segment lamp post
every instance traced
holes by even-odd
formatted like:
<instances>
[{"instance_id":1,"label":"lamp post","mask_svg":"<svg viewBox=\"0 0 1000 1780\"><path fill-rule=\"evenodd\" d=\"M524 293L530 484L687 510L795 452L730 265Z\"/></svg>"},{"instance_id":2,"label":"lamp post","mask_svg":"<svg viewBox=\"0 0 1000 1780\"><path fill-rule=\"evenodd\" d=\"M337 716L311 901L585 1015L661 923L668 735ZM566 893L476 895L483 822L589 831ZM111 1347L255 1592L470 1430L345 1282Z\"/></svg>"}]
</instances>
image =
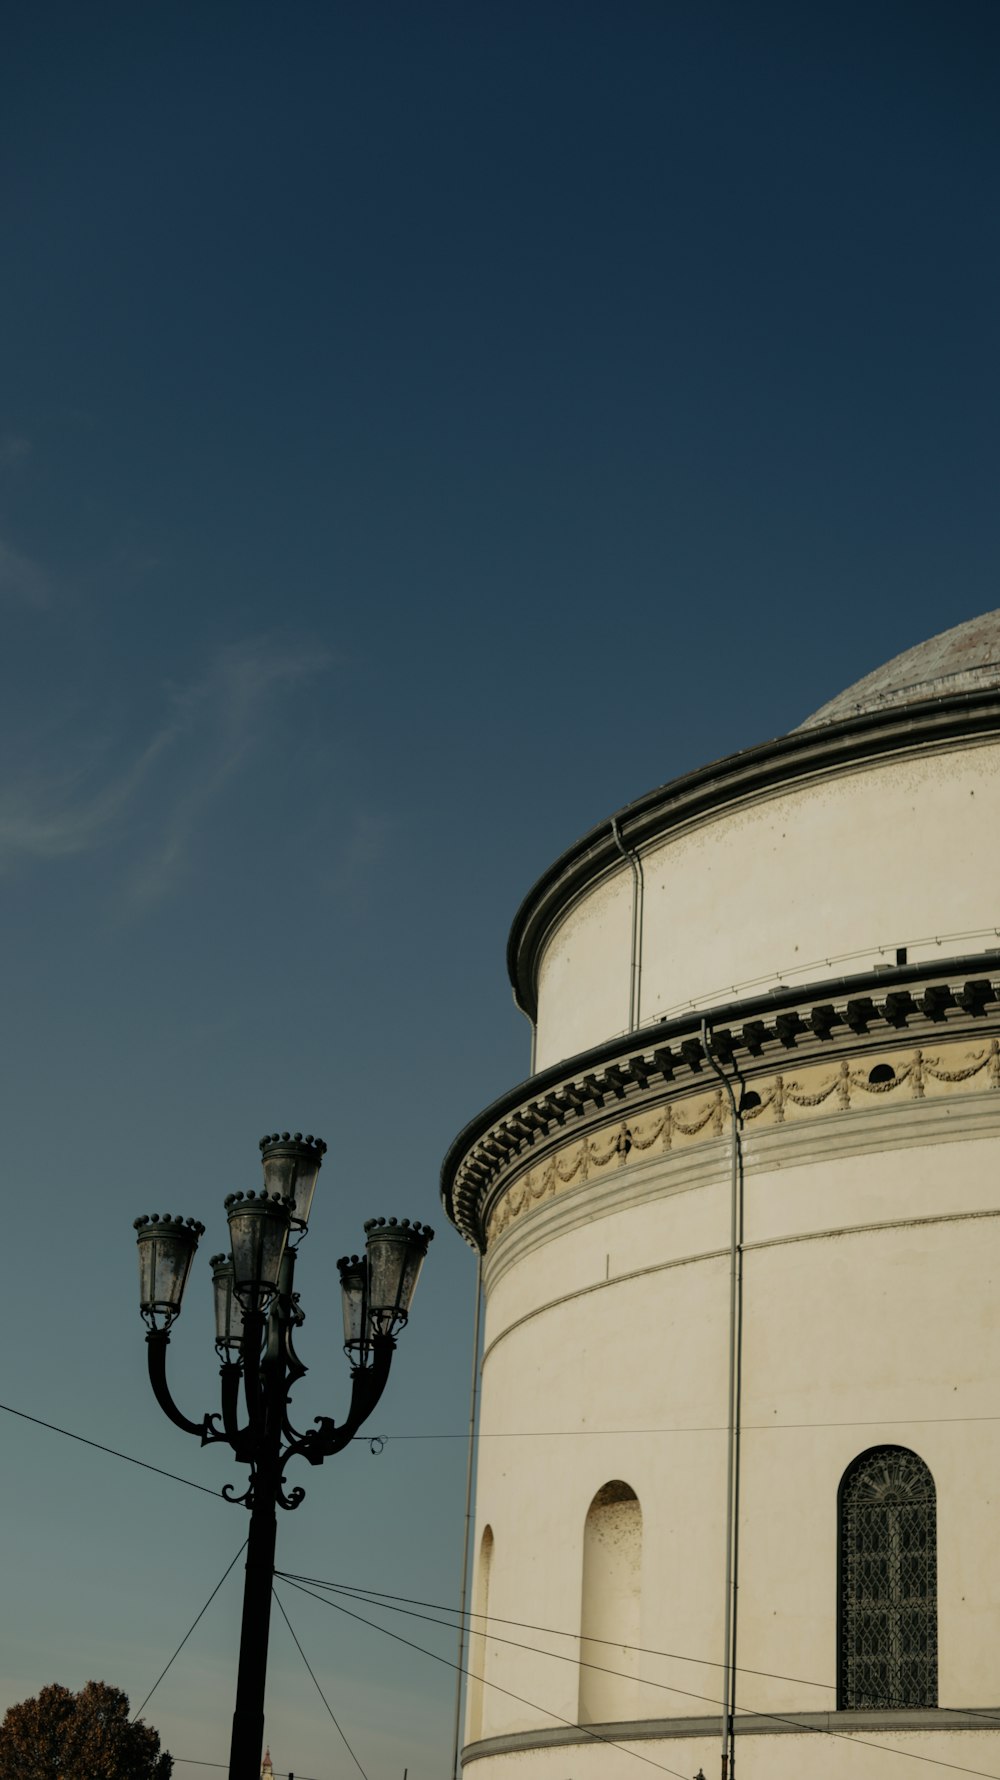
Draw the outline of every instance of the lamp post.
<instances>
[{"instance_id":1,"label":"lamp post","mask_svg":"<svg viewBox=\"0 0 1000 1780\"><path fill-rule=\"evenodd\" d=\"M339 1260L346 1351L351 1367L351 1398L342 1423L318 1416L314 1429L299 1434L289 1419L290 1391L307 1370L295 1351L293 1335L304 1319L293 1284L297 1246L307 1232L313 1195L326 1146L321 1139L284 1132L260 1140L265 1183L261 1192L234 1193L225 1198L231 1251L212 1257L217 1350L221 1363L221 1409L194 1422L177 1408L166 1382L166 1352L204 1225L194 1220L156 1214L137 1219L141 1313L146 1324L149 1377L158 1404L173 1424L207 1444L225 1442L250 1472L248 1488L239 1496L226 1484L222 1496L250 1509L238 1678L230 1757L230 1780L258 1780L263 1742L264 1698L278 1506L293 1511L305 1497L301 1486L287 1488L284 1473L291 1458L300 1457L315 1467L344 1448L371 1415L386 1387L397 1333L404 1326L433 1230L414 1221L378 1218L365 1223L366 1252Z\"/></svg>"}]
</instances>

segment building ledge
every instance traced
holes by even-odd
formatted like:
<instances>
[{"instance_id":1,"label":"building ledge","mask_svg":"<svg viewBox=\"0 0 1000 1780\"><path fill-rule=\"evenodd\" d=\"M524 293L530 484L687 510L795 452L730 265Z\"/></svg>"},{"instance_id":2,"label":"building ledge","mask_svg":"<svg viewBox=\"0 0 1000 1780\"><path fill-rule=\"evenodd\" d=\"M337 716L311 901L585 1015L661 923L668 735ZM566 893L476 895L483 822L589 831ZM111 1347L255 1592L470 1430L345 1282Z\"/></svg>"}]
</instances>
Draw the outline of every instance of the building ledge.
<instances>
[{"instance_id":1,"label":"building ledge","mask_svg":"<svg viewBox=\"0 0 1000 1780\"><path fill-rule=\"evenodd\" d=\"M789 1712L778 1715L747 1713L736 1718L737 1738L749 1735L826 1734L835 1736L968 1731L1000 1733L1000 1706L979 1709L935 1708L873 1711ZM468 1745L462 1751L463 1766L482 1758L558 1747L583 1745L596 1741L615 1744L672 1739L717 1739L720 1734L720 1714L541 1729L488 1738Z\"/></svg>"},{"instance_id":2,"label":"building ledge","mask_svg":"<svg viewBox=\"0 0 1000 1780\"><path fill-rule=\"evenodd\" d=\"M442 1166L441 1195L447 1216L470 1244L485 1254L487 1224L514 1171L581 1131L599 1128L672 1097L717 1084L703 1043L703 1024L710 1028L713 1055L746 1086L757 1087L757 1076L791 1065L798 1069L821 1059L875 1056L888 1045L980 1037L1000 1029L1000 972L996 950L928 962L890 966L794 987L782 986L699 1012L692 1011L617 1037L548 1068L510 1090L471 1121L453 1142Z\"/></svg>"}]
</instances>

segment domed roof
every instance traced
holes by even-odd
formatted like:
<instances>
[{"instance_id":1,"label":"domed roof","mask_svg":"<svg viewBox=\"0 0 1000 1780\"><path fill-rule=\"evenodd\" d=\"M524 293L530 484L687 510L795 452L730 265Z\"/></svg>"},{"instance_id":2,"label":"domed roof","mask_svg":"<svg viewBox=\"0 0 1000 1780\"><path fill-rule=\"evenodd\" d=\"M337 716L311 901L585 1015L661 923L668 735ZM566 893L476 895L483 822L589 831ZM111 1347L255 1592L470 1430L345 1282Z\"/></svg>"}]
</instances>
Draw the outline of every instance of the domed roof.
<instances>
[{"instance_id":1,"label":"domed roof","mask_svg":"<svg viewBox=\"0 0 1000 1780\"><path fill-rule=\"evenodd\" d=\"M797 727L804 729L866 713L954 694L1000 687L1000 608L959 624L903 652L835 697Z\"/></svg>"}]
</instances>

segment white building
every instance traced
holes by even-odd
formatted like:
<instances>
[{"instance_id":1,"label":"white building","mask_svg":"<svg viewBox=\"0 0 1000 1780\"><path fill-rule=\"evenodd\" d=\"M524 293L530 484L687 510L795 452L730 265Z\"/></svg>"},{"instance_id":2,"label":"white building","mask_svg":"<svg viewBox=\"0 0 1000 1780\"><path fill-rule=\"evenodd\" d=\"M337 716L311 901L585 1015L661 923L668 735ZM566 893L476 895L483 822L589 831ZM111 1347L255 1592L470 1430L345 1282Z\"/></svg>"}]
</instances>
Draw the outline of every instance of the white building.
<instances>
[{"instance_id":1,"label":"white building","mask_svg":"<svg viewBox=\"0 0 1000 1780\"><path fill-rule=\"evenodd\" d=\"M919 1772L902 1754L1000 1776L1000 611L902 654L791 732L642 796L559 858L518 910L507 956L517 999L534 1024L533 1075L468 1125L447 1155L442 1182L449 1216L484 1257L485 1322L472 1607L481 1615L469 1658L465 1780L625 1780L652 1768L715 1780L723 1750L744 1780L890 1780Z\"/></svg>"}]
</instances>

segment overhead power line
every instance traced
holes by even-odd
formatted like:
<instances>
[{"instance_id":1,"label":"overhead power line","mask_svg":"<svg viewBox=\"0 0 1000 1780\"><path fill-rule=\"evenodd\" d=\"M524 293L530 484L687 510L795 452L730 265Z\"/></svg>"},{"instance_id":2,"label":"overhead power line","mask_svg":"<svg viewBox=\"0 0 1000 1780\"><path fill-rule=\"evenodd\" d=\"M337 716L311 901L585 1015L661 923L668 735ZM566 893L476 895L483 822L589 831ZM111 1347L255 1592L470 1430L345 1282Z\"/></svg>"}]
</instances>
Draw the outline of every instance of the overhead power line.
<instances>
[{"instance_id":1,"label":"overhead power line","mask_svg":"<svg viewBox=\"0 0 1000 1780\"><path fill-rule=\"evenodd\" d=\"M677 1780L688 1780L687 1776L628 1749L613 1739L602 1737L587 1726L577 1724L506 1689L484 1677L473 1676L469 1670L360 1615L353 1613L339 1602L329 1600L326 1596L313 1594L311 1589L289 1574L279 1573L290 1585L320 1601L422 1654L494 1689L595 1740L615 1748L664 1772L677 1776ZM875 1743L852 1732L841 1732L822 1726L805 1727L800 1722L779 1714L763 1712L751 1707L740 1705L737 1710L750 1715L789 1725L793 1729L802 1734L830 1736L885 1753L897 1755L946 1769L975 1776L980 1780L1000 1780L1000 1776L987 1774L983 1771L882 1743ZM92 1439L1 1402L0 1410L28 1423L41 1427L135 1466L210 1495L217 1501L225 1501L221 1492ZM983 1416L884 1418L866 1421L852 1421L744 1424L747 1431L774 1431L844 1427L876 1427L910 1425L936 1425L986 1423L1000 1420L1000 1415ZM629 1437L642 1434L705 1433L726 1432L721 1425L693 1425L683 1427L622 1430L542 1430L476 1435L477 1439L582 1437L591 1434L622 1437ZM347 1594L349 1598L362 1600L367 1604L377 1607L387 1602L404 1601L406 1597L376 1596L370 1590L366 1593L347 1585L324 1582L311 1578L316 1586ZM332 1711L288 1619L281 1601L275 1594L278 1605L328 1712L360 1772L365 1774ZM234 1559L184 1637L138 1710L142 1711L233 1567L240 1554ZM416 1440L469 1439L467 1434L432 1433L377 1436L380 1445L388 1440ZM722 1666L707 1660L637 1647L619 1645L618 1648L633 1648L644 1653L711 1667ZM762 1677L787 1680L802 1685L830 1688L831 1684L823 1683L741 1667L738 1672L758 1675ZM960 1712L967 1717L976 1717L988 1722L1000 1722L1000 1714L969 1708L939 1708L939 1710ZM540 1630L554 1636L580 1636L544 1627L532 1626L519 1621L500 1620L496 1622L534 1630ZM174 1760L183 1764L222 1768L229 1765L176 1756ZM434 1620L427 1615L411 1614L412 1617L425 1618L429 1624L446 1625L451 1631L455 1628L446 1621ZM432 1603L417 1603L436 1607L441 1611L455 1613L455 1609ZM722 1703L691 1692L687 1697L698 1698L717 1705ZM560 1653L537 1651L541 1655L556 1656ZM498 1638L497 1641L515 1644L517 1641ZM592 1643L604 1643L610 1640L588 1639ZM355 1437L371 1441L373 1437L366 1435ZM682 1695L687 1690L667 1689ZM297 1780L311 1780L311 1776L299 1776ZM527 1645L517 1645L525 1650L535 1648ZM601 1668L601 1665L585 1664L581 1666ZM490 1617L476 1614L469 1617L481 1618ZM602 1670L611 1675L620 1671ZM660 1682L648 1685L667 1686Z\"/></svg>"},{"instance_id":2,"label":"overhead power line","mask_svg":"<svg viewBox=\"0 0 1000 1780\"><path fill-rule=\"evenodd\" d=\"M567 1630L466 1610L466 1618L538 1632L594 1644L606 1644L615 1648L633 1650L636 1654L647 1655L718 1669L724 1667L720 1661L695 1657L685 1654L629 1644L621 1640L602 1639ZM361 1599L374 1606L386 1602L398 1602L409 1607L424 1607L458 1617L458 1609L448 1605L395 1595L355 1585L342 1584L290 1573L278 1573L282 1578L345 1594L350 1598ZM756 1676L835 1691L835 1683L823 1683L798 1676L756 1669L740 1665L739 1672Z\"/></svg>"},{"instance_id":3,"label":"overhead power line","mask_svg":"<svg viewBox=\"0 0 1000 1780\"><path fill-rule=\"evenodd\" d=\"M359 1772L364 1780L368 1780L366 1773L331 1708L316 1675L292 1626L280 1597L272 1585L272 1594L291 1636L332 1722Z\"/></svg>"},{"instance_id":4,"label":"overhead power line","mask_svg":"<svg viewBox=\"0 0 1000 1780\"><path fill-rule=\"evenodd\" d=\"M632 1645L620 1641L596 1638L535 1625L476 1614L470 1617L484 1619L490 1624L505 1624L558 1637L569 1637L580 1643L608 1645L617 1649L715 1668L724 1667L720 1663ZM408 1606L396 1603L402 1599L359 1590L349 1590L326 1585L332 1592L345 1595L347 1599L416 1619L451 1630L455 1630L453 1620L433 1618L430 1614L416 1611L417 1606L434 1604L418 1603ZM628 1673L597 1664L570 1653L550 1651L506 1637L497 1632L484 1630L477 1635L497 1642L627 1680L638 1679ZM714 1698L663 1682L643 1679L642 1684L711 1704L722 1704ZM743 1670L756 1676L791 1681L801 1685L827 1687L827 1684L805 1682L801 1677L792 1677L756 1670ZM303 1584L307 1580L283 1574L281 1580ZM454 1613L453 1609L443 1607L441 1611Z\"/></svg>"},{"instance_id":5,"label":"overhead power line","mask_svg":"<svg viewBox=\"0 0 1000 1780\"><path fill-rule=\"evenodd\" d=\"M186 1758L174 1755L172 1759L175 1763L228 1770L230 1764L195 1758ZM287 1772L282 1772L274 1770L274 1780L315 1780L315 1777L301 1775L297 1771Z\"/></svg>"},{"instance_id":6,"label":"overhead power line","mask_svg":"<svg viewBox=\"0 0 1000 1780\"><path fill-rule=\"evenodd\" d=\"M630 1438L638 1436L725 1433L724 1425L694 1424L681 1426L622 1429L595 1429L527 1430L476 1434L475 1441L511 1439L553 1439L589 1437ZM218 1490L4 1403L0 1403L0 1411L63 1436L132 1465L205 1493L222 1502L226 1500ZM885 1418L861 1421L772 1422L759 1424L743 1424L745 1432L773 1432L835 1428L978 1424L1000 1421L1000 1415ZM379 1451L387 1442L469 1440L467 1433L411 1433L380 1435L361 1434L353 1437L354 1442L377 1445Z\"/></svg>"},{"instance_id":7,"label":"overhead power line","mask_svg":"<svg viewBox=\"0 0 1000 1780\"><path fill-rule=\"evenodd\" d=\"M617 1678L631 1681L639 1679L625 1672L607 1667L569 1653L542 1650L538 1647L492 1632L481 1636L488 1636L492 1642L501 1644ZM384 1600L376 1600L363 1595L351 1594L346 1598L386 1611L391 1611L449 1630L455 1630L451 1621L436 1618L407 1607L394 1605ZM653 1687L682 1697L713 1705L723 1704L714 1697L662 1682L643 1679L641 1685Z\"/></svg>"},{"instance_id":8,"label":"overhead power line","mask_svg":"<svg viewBox=\"0 0 1000 1780\"><path fill-rule=\"evenodd\" d=\"M640 1686L657 1688L717 1706L723 1704L713 1696L707 1696L648 1678L639 1678L624 1671L609 1668L572 1655L542 1649L484 1630L479 1636L524 1650L626 1680L638 1680ZM603 1639L480 1614L470 1614L466 1617L548 1633L553 1636L570 1638L579 1643L608 1645L615 1648L701 1666L720 1668L725 1666L717 1662L633 1645L617 1640ZM455 1629L452 1620L435 1618L393 1604L406 1598L369 1591L326 1585L350 1599L404 1614L450 1630ZM737 1665L737 1673L792 1682L801 1685L835 1691L835 1684L818 1682ZM1000 1723L1000 1714L981 1709L943 1706L935 1709L941 1712L950 1712ZM737 1709L759 1716L774 1716L760 1713L756 1708L741 1707ZM445 1607L439 1610L456 1616L456 1609ZM853 1742L859 1739L847 1732ZM411 1605L432 1605L424 1602Z\"/></svg>"},{"instance_id":9,"label":"overhead power line","mask_svg":"<svg viewBox=\"0 0 1000 1780\"><path fill-rule=\"evenodd\" d=\"M246 1547L248 1541L244 1540L239 1549L178 1645L142 1703L132 1715L133 1723L145 1708L168 1671L233 1569Z\"/></svg>"},{"instance_id":10,"label":"overhead power line","mask_svg":"<svg viewBox=\"0 0 1000 1780\"><path fill-rule=\"evenodd\" d=\"M147 1462L128 1454L0 1402L0 1410L26 1421L58 1433L75 1441L139 1467L213 1496L216 1500L224 1501L221 1492Z\"/></svg>"},{"instance_id":11,"label":"overhead power line","mask_svg":"<svg viewBox=\"0 0 1000 1780\"><path fill-rule=\"evenodd\" d=\"M725 1666L717 1660L699 1658L686 1654L630 1644L626 1641L600 1638L573 1631L481 1613L468 1609L464 1613L465 1621L476 1620L488 1625L503 1625L569 1639L577 1643L586 1642L693 1665L718 1669ZM373 1606L397 1602L407 1607L424 1607L459 1618L459 1610L449 1605L400 1596L355 1585L330 1582L305 1576L281 1573L288 1579L340 1593ZM784 1681L799 1685L836 1692L836 1684L773 1671L764 1671L744 1665L736 1665L739 1674ZM1000 1723L1000 1713L968 1707L938 1706L938 1710ZM451 1621L429 1621L453 1628ZM497 1641L507 1641L484 1631L481 1636L492 1636Z\"/></svg>"},{"instance_id":12,"label":"overhead power line","mask_svg":"<svg viewBox=\"0 0 1000 1780\"><path fill-rule=\"evenodd\" d=\"M775 1421L741 1424L744 1432L773 1432L822 1429L974 1424L1000 1421L1000 1415L986 1414L973 1416L909 1417L883 1417L860 1420L813 1421ZM511 1439L550 1439L596 1437L620 1438L654 1435L727 1433L726 1424L692 1424L660 1427L596 1429L598 1428L521 1430L477 1432L475 1441ZM469 1441L468 1432L410 1433L353 1436L356 1441L369 1442L374 1438L383 1443L409 1441Z\"/></svg>"},{"instance_id":13,"label":"overhead power line","mask_svg":"<svg viewBox=\"0 0 1000 1780\"><path fill-rule=\"evenodd\" d=\"M763 1711L745 1704L736 1706L736 1710L746 1715L788 1725L793 1730L804 1735L823 1735L846 1741L853 1745L867 1748L949 1770L975 1776L977 1780L1000 1780L1000 1776L960 1764L902 1749L897 1745L876 1742L847 1731L837 1731L825 1726L807 1726L786 1714ZM286 1576L284 1580L294 1587L340 1612L429 1657L450 1667L457 1667L449 1660L354 1612L327 1596L317 1594ZM574 1723L544 1707L540 1707L483 1676L475 1676L467 1669L462 1670L468 1677L509 1696L587 1735L597 1736L588 1726ZM597 1738L626 1754L660 1768L669 1773L678 1772L626 1748L623 1744L611 1738ZM526 1645L518 1645L522 1649L533 1650L535 1654L551 1657L557 1654ZM708 1696L688 1695L720 1707L724 1703ZM445 1622L430 1620L429 1623L440 1625ZM686 1690L667 1689L681 1694ZM498 1638L499 1642L515 1642ZM378 1606L374 1601L366 1604ZM590 1667L600 1667L600 1665L584 1665ZM613 1674L617 1671L603 1671Z\"/></svg>"},{"instance_id":14,"label":"overhead power line","mask_svg":"<svg viewBox=\"0 0 1000 1780\"><path fill-rule=\"evenodd\" d=\"M596 1742L618 1749L624 1754L671 1775L677 1780L689 1780L689 1777L649 1757L628 1749L617 1740L600 1734L588 1726L579 1724L500 1685L473 1674L468 1668L423 1647L409 1639L355 1613L341 1604L324 1596L314 1594L312 1590L284 1575L282 1578L299 1591L376 1630L393 1640L463 1674L469 1679L481 1681L494 1690L574 1730L578 1730Z\"/></svg>"},{"instance_id":15,"label":"overhead power line","mask_svg":"<svg viewBox=\"0 0 1000 1780\"><path fill-rule=\"evenodd\" d=\"M4 1403L0 1403L0 1410L28 1423L38 1426L137 1467L212 1496L217 1501L226 1501L221 1492L129 1454ZM744 1424L744 1431L774 1432L834 1428L978 1424L1000 1421L1000 1415L973 1416L881 1418L859 1421L770 1422L761 1424ZM469 1670L419 1646L384 1627L355 1614L336 1602L314 1595L318 1599L344 1613L421 1653L497 1690L597 1740L622 1749L627 1754L672 1774L678 1772L628 1750L611 1739L601 1737L586 1726L576 1725L546 1708L538 1706L484 1678L471 1676ZM476 1434L476 1441L487 1439L572 1438L594 1435L606 1437L634 1437L640 1435L662 1435L692 1433L722 1433L727 1430L721 1425L704 1424L659 1428L629 1429L529 1430ZM797 1722L773 1713L762 1713L751 1707L742 1706L737 1709L752 1715L786 1723L803 1734L820 1734L840 1738L856 1744L959 1772L980 1776L982 1780L1000 1780L1000 1776L986 1775L984 1771L973 1769L889 1745L872 1743L853 1732L840 1732L824 1727L804 1727ZM365 1435L355 1436L354 1440L365 1441L379 1450L388 1441L468 1440L468 1433L444 1433L401 1434L377 1436ZM378 1596L355 1589L350 1585L337 1584L311 1579L317 1586L341 1592L376 1607L388 1601L404 1601L406 1597ZM207 1607L237 1560L235 1558L180 1644L139 1710L143 1710ZM794 1682L801 1685L830 1688L832 1684L819 1682L752 1669L739 1665L738 1672ZM618 1648L633 1648L640 1652L717 1668L723 1666L703 1659L619 1644ZM938 1710L960 1712L969 1717L977 1717L989 1722L1000 1722L1000 1715L977 1709L953 1707ZM496 1622L549 1633L554 1636L580 1636L571 1633L509 1620L500 1620ZM173 1760L189 1765L223 1767L228 1765L178 1757ZM283 1574L283 1580L309 1595L312 1591L289 1574ZM310 1667L310 1672L333 1722L341 1730ZM441 1611L455 1613L455 1609L433 1603L417 1603L434 1607ZM449 1622L433 1620L425 1615L414 1614L413 1617L425 1617L430 1624L444 1625ZM295 1637L280 1600L275 1596L291 1633ZM344 1740L353 1759L358 1762L345 1736ZM589 1639L590 1643L605 1643L611 1640ZM688 1697L707 1699L709 1697L692 1694ZM543 1655L556 1656L554 1652L538 1652ZM299 1776L297 1780L311 1780L311 1777ZM477 1618L490 1617L476 1614L469 1616ZM498 1641L512 1643L517 1641L500 1639ZM686 1690L671 1689L680 1694ZM687 1776L680 1776L678 1780L687 1780ZM299 1647L308 1668L308 1661ZM648 1683L659 1687L666 1684ZM525 1650L533 1647L521 1645ZM604 1670L613 1674L620 1672ZM592 1667L600 1665L582 1665Z\"/></svg>"}]
</instances>

